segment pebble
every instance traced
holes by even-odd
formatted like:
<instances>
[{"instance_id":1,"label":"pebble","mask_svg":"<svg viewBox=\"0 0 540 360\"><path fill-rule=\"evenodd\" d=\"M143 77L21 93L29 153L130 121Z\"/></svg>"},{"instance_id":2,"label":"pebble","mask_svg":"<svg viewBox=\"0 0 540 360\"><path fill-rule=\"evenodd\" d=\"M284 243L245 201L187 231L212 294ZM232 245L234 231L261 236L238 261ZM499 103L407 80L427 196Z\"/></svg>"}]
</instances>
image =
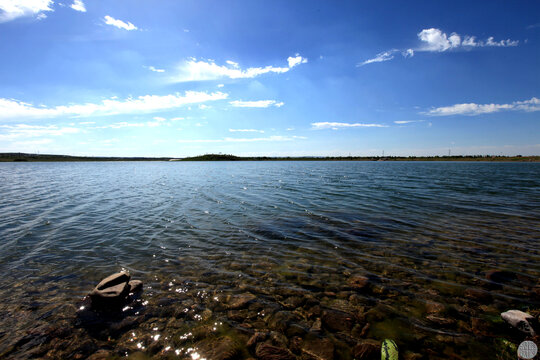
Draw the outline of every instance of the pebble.
<instances>
[{"instance_id":1,"label":"pebble","mask_svg":"<svg viewBox=\"0 0 540 360\"><path fill-rule=\"evenodd\" d=\"M510 310L505 312L501 313L501 318L511 326L515 328L528 335L535 336L535 332L531 324L535 322L535 318L531 315L519 310Z\"/></svg>"}]
</instances>

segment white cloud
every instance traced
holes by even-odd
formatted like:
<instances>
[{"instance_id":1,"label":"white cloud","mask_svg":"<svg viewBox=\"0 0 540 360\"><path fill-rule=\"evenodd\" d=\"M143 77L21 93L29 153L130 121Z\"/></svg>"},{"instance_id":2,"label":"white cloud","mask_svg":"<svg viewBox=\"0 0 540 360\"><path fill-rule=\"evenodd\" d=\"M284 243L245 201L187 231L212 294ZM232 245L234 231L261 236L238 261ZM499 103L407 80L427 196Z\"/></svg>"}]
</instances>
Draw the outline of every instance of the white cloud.
<instances>
[{"instance_id":1,"label":"white cloud","mask_svg":"<svg viewBox=\"0 0 540 360\"><path fill-rule=\"evenodd\" d=\"M372 63L388 61L393 59L395 53L399 50L393 49L388 51L387 51L377 54L375 58L369 59L361 63L357 64L357 67Z\"/></svg>"},{"instance_id":2,"label":"white cloud","mask_svg":"<svg viewBox=\"0 0 540 360\"><path fill-rule=\"evenodd\" d=\"M107 14L104 18L104 23L115 27L129 31L136 30L139 28L130 22L127 22L127 23L121 20L116 19L108 15Z\"/></svg>"},{"instance_id":3,"label":"white cloud","mask_svg":"<svg viewBox=\"0 0 540 360\"><path fill-rule=\"evenodd\" d=\"M118 122L116 123L94 127L91 128L94 129L104 129L108 128L115 129L119 129L129 127L142 127L146 126L146 123L134 123L122 122Z\"/></svg>"},{"instance_id":4,"label":"white cloud","mask_svg":"<svg viewBox=\"0 0 540 360\"><path fill-rule=\"evenodd\" d=\"M171 121L176 121L183 120L186 118L182 117L174 117L176 118L172 118Z\"/></svg>"},{"instance_id":5,"label":"white cloud","mask_svg":"<svg viewBox=\"0 0 540 360\"><path fill-rule=\"evenodd\" d=\"M323 129L331 129L336 130L340 128L344 128L365 127L388 127L388 126L380 124L373 124L353 123L349 123L329 122L318 122L314 123L311 123L312 127L312 129L318 130Z\"/></svg>"},{"instance_id":6,"label":"white cloud","mask_svg":"<svg viewBox=\"0 0 540 360\"><path fill-rule=\"evenodd\" d=\"M224 87L224 84L218 84L217 87L220 88Z\"/></svg>"},{"instance_id":7,"label":"white cloud","mask_svg":"<svg viewBox=\"0 0 540 360\"><path fill-rule=\"evenodd\" d=\"M229 129L229 132L251 132L264 133L264 130L248 129Z\"/></svg>"},{"instance_id":8,"label":"white cloud","mask_svg":"<svg viewBox=\"0 0 540 360\"><path fill-rule=\"evenodd\" d=\"M153 120L160 122L164 122L168 119L161 117L156 117L158 116L152 118L155 119Z\"/></svg>"},{"instance_id":9,"label":"white cloud","mask_svg":"<svg viewBox=\"0 0 540 360\"><path fill-rule=\"evenodd\" d=\"M147 66L149 67L145 67L154 72L162 73L166 71L163 69L156 68L153 66Z\"/></svg>"},{"instance_id":10,"label":"white cloud","mask_svg":"<svg viewBox=\"0 0 540 360\"><path fill-rule=\"evenodd\" d=\"M53 3L53 0L0 0L0 23L10 21L20 17L33 16L37 16L42 19L44 15L45 16L44 12L54 10L50 7Z\"/></svg>"},{"instance_id":11,"label":"white cloud","mask_svg":"<svg viewBox=\"0 0 540 360\"><path fill-rule=\"evenodd\" d=\"M288 57L287 59L289 67L289 68L293 68L295 66L299 64L306 63L308 62L307 58L304 58L298 54L296 54L295 57Z\"/></svg>"},{"instance_id":12,"label":"white cloud","mask_svg":"<svg viewBox=\"0 0 540 360\"><path fill-rule=\"evenodd\" d=\"M15 125L0 125L0 129L5 129L5 132L0 134L0 140L11 140L19 138L37 137L46 136L60 136L62 135L78 133L80 129L72 127L59 127L55 125L39 126L35 125L21 124L17 124Z\"/></svg>"},{"instance_id":13,"label":"white cloud","mask_svg":"<svg viewBox=\"0 0 540 360\"><path fill-rule=\"evenodd\" d=\"M451 105L451 106L435 108L430 110L426 113L427 115L438 116L463 115L467 115L471 116L483 114L493 113L501 111L520 111L531 112L540 111L540 99L534 97L530 99L522 101L516 101L509 104L486 104L466 103Z\"/></svg>"},{"instance_id":14,"label":"white cloud","mask_svg":"<svg viewBox=\"0 0 540 360\"><path fill-rule=\"evenodd\" d=\"M406 120L404 121L394 121L395 124L405 124L417 122L422 122L425 120Z\"/></svg>"},{"instance_id":15,"label":"white cloud","mask_svg":"<svg viewBox=\"0 0 540 360\"><path fill-rule=\"evenodd\" d=\"M467 35L462 38L461 36L456 33L451 33L449 36L439 29L433 28L425 29L418 33L418 37L424 44L416 51L424 51L441 52L462 47L502 47L517 46L519 42L518 40L510 40L510 39L495 41L494 37L490 37L485 41L478 41L475 36L471 36Z\"/></svg>"},{"instance_id":16,"label":"white cloud","mask_svg":"<svg viewBox=\"0 0 540 360\"><path fill-rule=\"evenodd\" d=\"M72 9L81 12L86 12L85 4L84 4L82 0L74 0L73 4L69 6L72 8Z\"/></svg>"},{"instance_id":17,"label":"white cloud","mask_svg":"<svg viewBox=\"0 0 540 360\"><path fill-rule=\"evenodd\" d=\"M372 63L382 62L392 60L397 52L401 52L401 55L405 58L414 57L415 51L432 52L444 52L449 50L461 48L484 47L509 47L518 45L520 41L510 39L495 41L493 37L489 37L484 41L477 40L475 36L464 35L463 37L454 32L448 35L439 29L435 28L428 29L424 29L417 34L418 38L421 42L421 46L416 49L408 49L404 50L392 49L378 54L373 58L357 64L357 67Z\"/></svg>"},{"instance_id":18,"label":"white cloud","mask_svg":"<svg viewBox=\"0 0 540 360\"><path fill-rule=\"evenodd\" d=\"M271 106L280 107L284 105L284 103L282 102L278 102L274 100L266 100L250 101L246 101L237 100L229 102L233 107L246 107L263 108L267 108Z\"/></svg>"},{"instance_id":19,"label":"white cloud","mask_svg":"<svg viewBox=\"0 0 540 360\"><path fill-rule=\"evenodd\" d=\"M204 104L201 104L197 107L202 110L210 109L212 107Z\"/></svg>"},{"instance_id":20,"label":"white cloud","mask_svg":"<svg viewBox=\"0 0 540 360\"><path fill-rule=\"evenodd\" d=\"M265 66L267 67L253 67L245 69L240 68L238 63L228 60L226 61L227 65L218 65L212 60L199 60L192 58L182 63L179 67L178 75L170 80L177 82L215 80L223 78L239 79L252 78L269 73L285 73L294 67L301 63L306 63L308 59L302 58L299 54L295 57L289 57L288 62L289 66L285 67Z\"/></svg>"},{"instance_id":21,"label":"white cloud","mask_svg":"<svg viewBox=\"0 0 540 360\"><path fill-rule=\"evenodd\" d=\"M51 139L44 138L46 139L33 140L23 141L19 141L15 142L15 145L20 146L31 146L44 145L52 143L54 141Z\"/></svg>"},{"instance_id":22,"label":"white cloud","mask_svg":"<svg viewBox=\"0 0 540 360\"><path fill-rule=\"evenodd\" d=\"M163 96L155 95L146 95L135 98L128 98L124 100L108 99L104 100L100 103L73 104L53 107L36 107L31 104L11 99L0 98L0 119L33 118L49 118L63 116L77 116L81 117L90 116L100 116L135 113L142 112L152 112L178 108L186 105L226 99L228 94L220 92L211 93L192 91L187 91L182 95L178 93Z\"/></svg>"},{"instance_id":23,"label":"white cloud","mask_svg":"<svg viewBox=\"0 0 540 360\"><path fill-rule=\"evenodd\" d=\"M221 139L192 139L178 140L179 143L218 143L239 142L262 142L285 141L292 141L296 139L306 139L306 137L296 136L289 137L287 136L269 136L271 137L257 138L232 138L228 137Z\"/></svg>"}]
</instances>

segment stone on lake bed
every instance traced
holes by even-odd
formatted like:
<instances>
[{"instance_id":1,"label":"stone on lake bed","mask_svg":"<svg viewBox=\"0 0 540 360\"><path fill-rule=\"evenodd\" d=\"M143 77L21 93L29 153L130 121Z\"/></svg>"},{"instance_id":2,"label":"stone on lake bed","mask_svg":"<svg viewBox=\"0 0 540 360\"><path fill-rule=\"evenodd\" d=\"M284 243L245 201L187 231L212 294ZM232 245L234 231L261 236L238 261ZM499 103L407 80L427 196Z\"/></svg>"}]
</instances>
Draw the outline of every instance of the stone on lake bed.
<instances>
[{"instance_id":1,"label":"stone on lake bed","mask_svg":"<svg viewBox=\"0 0 540 360\"><path fill-rule=\"evenodd\" d=\"M228 300L228 308L233 310L237 309L241 309L249 303L257 298L256 296L250 293L246 293L242 294L236 295L230 297Z\"/></svg>"},{"instance_id":2,"label":"stone on lake bed","mask_svg":"<svg viewBox=\"0 0 540 360\"><path fill-rule=\"evenodd\" d=\"M511 326L515 328L528 335L535 336L535 332L532 326L536 319L531 315L519 310L511 310L501 313L501 318Z\"/></svg>"},{"instance_id":3,"label":"stone on lake bed","mask_svg":"<svg viewBox=\"0 0 540 360\"><path fill-rule=\"evenodd\" d=\"M375 340L367 339L368 340L363 340L357 343L353 350L353 354L355 359L376 359L380 358L380 342Z\"/></svg>"},{"instance_id":4,"label":"stone on lake bed","mask_svg":"<svg viewBox=\"0 0 540 360\"><path fill-rule=\"evenodd\" d=\"M92 307L95 308L107 309L116 308L125 305L130 292L138 292L142 291L142 282L138 280L131 280L131 276L126 272L122 271L111 275L105 278L101 281L98 284L89 295L92 303Z\"/></svg>"},{"instance_id":5,"label":"stone on lake bed","mask_svg":"<svg viewBox=\"0 0 540 360\"><path fill-rule=\"evenodd\" d=\"M288 349L271 345L266 343L262 343L257 346L256 351L256 355L258 359L265 360L295 360L296 358Z\"/></svg>"}]
</instances>

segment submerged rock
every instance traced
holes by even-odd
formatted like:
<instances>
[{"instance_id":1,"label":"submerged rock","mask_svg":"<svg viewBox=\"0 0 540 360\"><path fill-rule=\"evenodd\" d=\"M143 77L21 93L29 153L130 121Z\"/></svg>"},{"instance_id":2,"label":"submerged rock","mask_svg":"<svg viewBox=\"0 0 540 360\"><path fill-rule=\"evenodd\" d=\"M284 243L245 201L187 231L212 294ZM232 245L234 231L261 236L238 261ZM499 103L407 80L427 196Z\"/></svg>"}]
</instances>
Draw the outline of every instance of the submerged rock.
<instances>
[{"instance_id":1,"label":"submerged rock","mask_svg":"<svg viewBox=\"0 0 540 360\"><path fill-rule=\"evenodd\" d=\"M537 320L531 315L526 313L519 310L510 310L505 312L501 313L501 318L511 326L515 328L528 335L535 336L535 331L532 325Z\"/></svg>"},{"instance_id":2,"label":"submerged rock","mask_svg":"<svg viewBox=\"0 0 540 360\"><path fill-rule=\"evenodd\" d=\"M233 296L228 300L228 308L231 309L235 310L240 309L246 306L257 298L256 296L250 293L243 293L245 294L241 294Z\"/></svg>"},{"instance_id":3,"label":"submerged rock","mask_svg":"<svg viewBox=\"0 0 540 360\"><path fill-rule=\"evenodd\" d=\"M265 360L295 360L296 358L288 349L274 346L266 343L261 343L263 344L258 345L256 351L256 355L258 359Z\"/></svg>"},{"instance_id":4,"label":"submerged rock","mask_svg":"<svg viewBox=\"0 0 540 360\"><path fill-rule=\"evenodd\" d=\"M329 339L323 338L325 339L306 339L303 343L301 347L301 351L306 354L308 358L316 360L332 360L334 357L334 345Z\"/></svg>"},{"instance_id":5,"label":"submerged rock","mask_svg":"<svg viewBox=\"0 0 540 360\"><path fill-rule=\"evenodd\" d=\"M350 331L354 324L354 320L352 315L350 314L339 311L333 310L327 310L323 312L321 320L323 325L327 328L332 331Z\"/></svg>"},{"instance_id":6,"label":"submerged rock","mask_svg":"<svg viewBox=\"0 0 540 360\"><path fill-rule=\"evenodd\" d=\"M380 358L380 342L375 340L367 339L369 340L363 340L357 343L353 350L353 354L355 358L359 360L362 359L376 359Z\"/></svg>"}]
</instances>

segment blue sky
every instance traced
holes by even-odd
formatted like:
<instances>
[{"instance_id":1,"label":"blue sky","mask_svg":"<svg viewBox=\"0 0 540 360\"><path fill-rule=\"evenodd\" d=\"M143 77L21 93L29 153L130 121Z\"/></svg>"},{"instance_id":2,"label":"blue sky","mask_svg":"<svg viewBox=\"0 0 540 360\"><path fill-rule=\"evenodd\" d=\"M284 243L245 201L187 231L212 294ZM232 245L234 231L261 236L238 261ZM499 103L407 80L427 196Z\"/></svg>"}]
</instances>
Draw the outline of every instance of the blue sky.
<instances>
[{"instance_id":1,"label":"blue sky","mask_svg":"<svg viewBox=\"0 0 540 360\"><path fill-rule=\"evenodd\" d=\"M169 156L179 157L218 152L240 155L382 155L433 155L468 154L540 155L540 3L536 1L456 1L450 4L441 2L363 1L285 1L117 0L113 1L65 0L0 0L0 152L33 152L76 155Z\"/></svg>"}]
</instances>

